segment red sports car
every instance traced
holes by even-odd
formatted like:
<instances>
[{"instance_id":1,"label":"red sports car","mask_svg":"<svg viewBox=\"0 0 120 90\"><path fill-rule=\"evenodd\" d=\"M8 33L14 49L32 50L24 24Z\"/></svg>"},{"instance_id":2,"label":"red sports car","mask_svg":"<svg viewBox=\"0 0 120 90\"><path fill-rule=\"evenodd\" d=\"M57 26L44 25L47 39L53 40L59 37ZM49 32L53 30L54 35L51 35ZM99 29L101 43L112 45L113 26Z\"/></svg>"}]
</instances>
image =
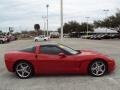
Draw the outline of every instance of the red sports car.
<instances>
[{"instance_id":1,"label":"red sports car","mask_svg":"<svg viewBox=\"0 0 120 90\"><path fill-rule=\"evenodd\" d=\"M5 54L5 63L8 70L8 71L13 72L15 72L18 77L22 79L25 79L30 77L33 75L48 75L53 74L51 75L66 74L89 74L96 77L103 76L104 74L112 72L115 68L115 61L112 59L104 55L94 51L84 50L75 50L64 45L58 44L48 44L46 45L37 45L31 48L24 49L22 50L9 52Z\"/></svg>"}]
</instances>

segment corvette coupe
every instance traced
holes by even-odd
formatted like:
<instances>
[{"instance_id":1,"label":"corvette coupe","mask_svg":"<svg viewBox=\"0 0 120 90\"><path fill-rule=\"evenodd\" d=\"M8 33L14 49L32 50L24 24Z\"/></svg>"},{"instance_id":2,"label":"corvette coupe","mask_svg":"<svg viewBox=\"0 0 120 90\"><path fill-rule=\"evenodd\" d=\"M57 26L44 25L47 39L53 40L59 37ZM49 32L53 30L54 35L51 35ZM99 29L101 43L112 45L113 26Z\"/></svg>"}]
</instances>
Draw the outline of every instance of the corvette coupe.
<instances>
[{"instance_id":1,"label":"corvette coupe","mask_svg":"<svg viewBox=\"0 0 120 90\"><path fill-rule=\"evenodd\" d=\"M5 55L5 63L8 70L8 71L13 72L21 79L26 79L34 75L49 75L70 74L79 74L83 75L88 74L92 76L99 77L111 72L115 69L115 61L107 56L97 52L88 50L75 50L71 48L64 45L58 44L46 44L44 45L37 45L33 47L24 49L22 50L7 52Z\"/></svg>"}]
</instances>

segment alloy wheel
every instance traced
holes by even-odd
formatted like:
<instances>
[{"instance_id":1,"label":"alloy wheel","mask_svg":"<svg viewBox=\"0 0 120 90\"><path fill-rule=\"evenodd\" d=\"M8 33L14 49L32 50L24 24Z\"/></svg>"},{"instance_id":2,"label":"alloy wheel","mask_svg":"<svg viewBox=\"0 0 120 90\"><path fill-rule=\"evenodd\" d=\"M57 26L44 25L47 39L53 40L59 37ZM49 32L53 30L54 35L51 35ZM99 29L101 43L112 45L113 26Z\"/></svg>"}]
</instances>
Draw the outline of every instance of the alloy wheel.
<instances>
[{"instance_id":1,"label":"alloy wheel","mask_svg":"<svg viewBox=\"0 0 120 90\"><path fill-rule=\"evenodd\" d=\"M102 61L96 61L92 63L90 67L90 73L94 76L98 77L104 75L106 71L107 67L106 69L106 64Z\"/></svg>"},{"instance_id":2,"label":"alloy wheel","mask_svg":"<svg viewBox=\"0 0 120 90\"><path fill-rule=\"evenodd\" d=\"M24 62L20 63L16 65L16 70L15 68L17 76L20 78L25 79L30 77L32 73L32 69L30 64Z\"/></svg>"}]
</instances>

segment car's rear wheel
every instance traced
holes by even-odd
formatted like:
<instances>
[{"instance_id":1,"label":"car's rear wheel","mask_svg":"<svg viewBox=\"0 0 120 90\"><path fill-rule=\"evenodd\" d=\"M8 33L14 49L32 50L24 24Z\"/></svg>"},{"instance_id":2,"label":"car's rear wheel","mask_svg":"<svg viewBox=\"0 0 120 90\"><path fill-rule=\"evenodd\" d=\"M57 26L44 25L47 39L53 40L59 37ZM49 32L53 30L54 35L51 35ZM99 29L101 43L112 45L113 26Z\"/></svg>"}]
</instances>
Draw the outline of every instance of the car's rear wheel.
<instances>
[{"instance_id":1,"label":"car's rear wheel","mask_svg":"<svg viewBox=\"0 0 120 90\"><path fill-rule=\"evenodd\" d=\"M107 71L107 66L105 62L101 60L97 60L93 62L92 62L89 67L89 71L90 75L97 77L103 76Z\"/></svg>"},{"instance_id":2,"label":"car's rear wheel","mask_svg":"<svg viewBox=\"0 0 120 90\"><path fill-rule=\"evenodd\" d=\"M32 76L33 74L33 70L32 65L26 62L22 62L24 61L17 63L15 67L15 72L17 76L21 79L26 79Z\"/></svg>"},{"instance_id":3,"label":"car's rear wheel","mask_svg":"<svg viewBox=\"0 0 120 90\"><path fill-rule=\"evenodd\" d=\"M36 42L38 42L37 38L35 41Z\"/></svg>"},{"instance_id":4,"label":"car's rear wheel","mask_svg":"<svg viewBox=\"0 0 120 90\"><path fill-rule=\"evenodd\" d=\"M47 41L45 38L44 41Z\"/></svg>"}]
</instances>

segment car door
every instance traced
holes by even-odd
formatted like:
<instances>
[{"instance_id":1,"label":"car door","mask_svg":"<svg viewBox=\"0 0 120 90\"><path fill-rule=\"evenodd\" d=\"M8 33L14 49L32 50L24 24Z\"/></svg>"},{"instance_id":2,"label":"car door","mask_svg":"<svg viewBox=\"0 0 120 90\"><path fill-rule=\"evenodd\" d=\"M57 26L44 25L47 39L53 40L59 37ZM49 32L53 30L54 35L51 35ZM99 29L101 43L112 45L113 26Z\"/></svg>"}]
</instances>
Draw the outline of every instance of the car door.
<instances>
[{"instance_id":1,"label":"car door","mask_svg":"<svg viewBox=\"0 0 120 90\"><path fill-rule=\"evenodd\" d=\"M76 56L75 55L71 56L73 55L66 55L64 57L59 55L59 53L63 53L65 54L65 52L59 48L55 46L42 46L44 47L40 47L40 53L38 54L38 58L37 62L38 70L40 74L56 74L71 73L78 73L79 71L79 64L77 60L75 60Z\"/></svg>"},{"instance_id":2,"label":"car door","mask_svg":"<svg viewBox=\"0 0 120 90\"><path fill-rule=\"evenodd\" d=\"M42 41L43 39L40 35L39 37L39 41Z\"/></svg>"}]
</instances>

